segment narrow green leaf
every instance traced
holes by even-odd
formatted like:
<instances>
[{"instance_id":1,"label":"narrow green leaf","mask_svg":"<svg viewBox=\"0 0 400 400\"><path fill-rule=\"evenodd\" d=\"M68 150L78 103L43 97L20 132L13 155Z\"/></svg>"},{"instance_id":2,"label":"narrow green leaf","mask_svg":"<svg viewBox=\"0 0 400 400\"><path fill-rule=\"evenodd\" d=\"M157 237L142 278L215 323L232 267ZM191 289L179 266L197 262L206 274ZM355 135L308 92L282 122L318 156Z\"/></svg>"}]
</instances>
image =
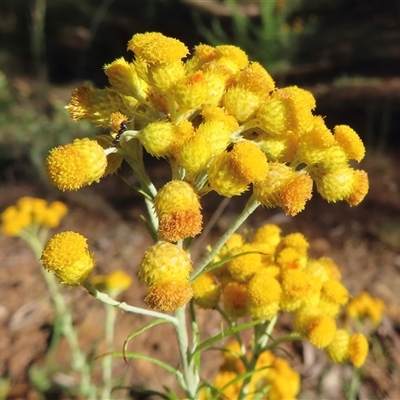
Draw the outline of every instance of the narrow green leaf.
<instances>
[{"instance_id":1,"label":"narrow green leaf","mask_svg":"<svg viewBox=\"0 0 400 400\"><path fill-rule=\"evenodd\" d=\"M148 324L137 330L129 335L128 336L124 342L123 347L123 353L122 351L124 362L125 360L125 364L127 364L127 361L125 356L127 349L128 344L130 340L149 329L153 327L162 323L165 323L166 321L161 319L157 319L152 321Z\"/></svg>"}]
</instances>

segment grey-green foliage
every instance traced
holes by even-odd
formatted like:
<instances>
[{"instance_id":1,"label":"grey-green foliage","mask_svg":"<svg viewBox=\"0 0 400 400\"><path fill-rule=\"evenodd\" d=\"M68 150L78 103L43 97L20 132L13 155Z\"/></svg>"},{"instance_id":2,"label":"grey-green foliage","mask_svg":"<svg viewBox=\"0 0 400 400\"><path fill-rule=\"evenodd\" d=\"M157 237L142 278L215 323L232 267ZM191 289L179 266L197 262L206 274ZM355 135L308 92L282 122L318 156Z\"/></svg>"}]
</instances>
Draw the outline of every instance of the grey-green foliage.
<instances>
[{"instance_id":1,"label":"grey-green foliage","mask_svg":"<svg viewBox=\"0 0 400 400\"><path fill-rule=\"evenodd\" d=\"M44 161L50 149L56 146L68 143L76 138L89 137L95 134L95 129L89 121L83 121L78 124L71 119L64 103L51 99L50 95L46 100L47 106L45 111L39 109L44 107L35 107L34 101L20 98L10 84L6 76L0 70L0 162L2 163L8 160L16 160L28 157L36 170L41 179L45 179Z\"/></svg>"},{"instance_id":2,"label":"grey-green foliage","mask_svg":"<svg viewBox=\"0 0 400 400\"><path fill-rule=\"evenodd\" d=\"M310 25L303 26L299 19L294 26L289 26L287 19L301 3L301 0L293 0L289 1L277 0L260 0L258 3L260 11L260 19L258 23L246 15L240 12L238 8L240 0L224 0L225 5L230 8L232 16L232 32L230 37L225 31L217 17L213 18L211 22L211 29L207 28L197 13L193 15L198 29L206 39L213 46L230 43L238 46L244 50L249 56L251 60L260 62L272 73L288 69L290 66L290 60L295 50L297 40L300 34L306 34L311 29Z\"/></svg>"}]
</instances>

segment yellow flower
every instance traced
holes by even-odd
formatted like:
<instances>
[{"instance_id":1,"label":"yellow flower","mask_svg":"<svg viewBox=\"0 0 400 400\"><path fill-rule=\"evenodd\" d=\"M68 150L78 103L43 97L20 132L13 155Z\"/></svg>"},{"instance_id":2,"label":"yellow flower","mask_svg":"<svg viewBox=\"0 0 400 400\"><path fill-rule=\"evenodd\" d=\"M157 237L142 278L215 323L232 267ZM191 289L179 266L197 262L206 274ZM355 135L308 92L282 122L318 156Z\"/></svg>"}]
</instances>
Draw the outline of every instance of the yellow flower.
<instances>
[{"instance_id":1,"label":"yellow flower","mask_svg":"<svg viewBox=\"0 0 400 400\"><path fill-rule=\"evenodd\" d=\"M359 162L364 158L365 152L365 148L360 138L357 134L353 129L346 125L339 125L334 127L334 138L344 150L349 159L354 159Z\"/></svg>"},{"instance_id":2,"label":"yellow flower","mask_svg":"<svg viewBox=\"0 0 400 400\"><path fill-rule=\"evenodd\" d=\"M203 72L201 71L197 71L185 76L184 78L177 82L174 88L174 93L175 99L179 106L185 109L196 109L201 107L205 102L207 98L209 90L208 84Z\"/></svg>"},{"instance_id":3,"label":"yellow flower","mask_svg":"<svg viewBox=\"0 0 400 400\"><path fill-rule=\"evenodd\" d=\"M202 228L202 220L201 207L198 195L190 184L183 181L175 180L169 182L160 189L155 198L154 203L155 210L159 220L159 235L161 239L174 242L189 237L193 237L199 234Z\"/></svg>"},{"instance_id":4,"label":"yellow flower","mask_svg":"<svg viewBox=\"0 0 400 400\"><path fill-rule=\"evenodd\" d=\"M150 33L139 34L135 34L128 43L128 49L134 52L136 57L138 57L144 60L151 65L159 65L171 63L179 61L188 54L188 48L181 42L179 40L164 36L163 34L156 32L148 32Z\"/></svg>"},{"instance_id":5,"label":"yellow flower","mask_svg":"<svg viewBox=\"0 0 400 400\"><path fill-rule=\"evenodd\" d=\"M63 203L59 201L53 201L49 206L45 212L45 213L41 222L42 225L51 228L57 227L59 224L62 217L66 214L68 210L67 206Z\"/></svg>"},{"instance_id":6,"label":"yellow flower","mask_svg":"<svg viewBox=\"0 0 400 400\"><path fill-rule=\"evenodd\" d=\"M247 305L248 303L248 292L246 284L234 281L228 282L223 289L222 296L223 304L225 312L232 318L237 318L243 316L247 313L248 309Z\"/></svg>"},{"instance_id":7,"label":"yellow flower","mask_svg":"<svg viewBox=\"0 0 400 400\"><path fill-rule=\"evenodd\" d=\"M357 296L350 300L346 307L345 311L347 316L351 318L357 318L361 319L365 317L369 317L374 323L378 324L382 319L382 314L385 308L384 302L380 299L371 297L369 293L363 292Z\"/></svg>"},{"instance_id":8,"label":"yellow flower","mask_svg":"<svg viewBox=\"0 0 400 400\"><path fill-rule=\"evenodd\" d=\"M5 209L1 215L2 224L1 229L4 234L8 236L18 236L21 232L21 231L32 223L32 218L30 213L20 211L17 206L10 206Z\"/></svg>"},{"instance_id":9,"label":"yellow flower","mask_svg":"<svg viewBox=\"0 0 400 400\"><path fill-rule=\"evenodd\" d=\"M229 197L240 195L248 189L249 181L237 172L237 168L232 159L231 153L223 152L216 157L211 163L207 171L208 175L210 188L222 196Z\"/></svg>"},{"instance_id":10,"label":"yellow flower","mask_svg":"<svg viewBox=\"0 0 400 400\"><path fill-rule=\"evenodd\" d=\"M168 242L160 241L154 245L149 247L146 251L139 265L139 276L142 281L148 287L160 282L181 281L189 281L189 276L192 269L191 261L188 255L183 249L176 245Z\"/></svg>"},{"instance_id":11,"label":"yellow flower","mask_svg":"<svg viewBox=\"0 0 400 400\"><path fill-rule=\"evenodd\" d=\"M46 245L42 253L41 260L45 269L52 271L61 282L70 286L77 286L82 284L87 280L95 265L95 261L92 254L88 250L87 239L78 233L68 231L57 234L50 239Z\"/></svg>"},{"instance_id":12,"label":"yellow flower","mask_svg":"<svg viewBox=\"0 0 400 400\"><path fill-rule=\"evenodd\" d=\"M297 311L294 327L297 332L307 339L317 348L325 348L333 341L336 330L336 325L335 320L331 316L324 314L319 310L314 308L304 308Z\"/></svg>"},{"instance_id":13,"label":"yellow flower","mask_svg":"<svg viewBox=\"0 0 400 400\"><path fill-rule=\"evenodd\" d=\"M282 310L289 312L296 310L303 306L317 306L320 298L321 282L317 280L312 280L304 271L298 270L286 270L282 272L281 281L282 292L281 305Z\"/></svg>"},{"instance_id":14,"label":"yellow flower","mask_svg":"<svg viewBox=\"0 0 400 400\"><path fill-rule=\"evenodd\" d=\"M93 278L92 282L96 287L99 291L104 291L111 294L112 296L116 296L127 289L131 286L133 281L131 277L121 270L116 270L111 273L107 275L98 275Z\"/></svg>"},{"instance_id":15,"label":"yellow flower","mask_svg":"<svg viewBox=\"0 0 400 400\"><path fill-rule=\"evenodd\" d=\"M274 253L277 246L281 239L281 228L276 225L272 224L267 224L257 229L257 230L254 234L252 242L255 242L269 244L271 247L271 253Z\"/></svg>"},{"instance_id":16,"label":"yellow flower","mask_svg":"<svg viewBox=\"0 0 400 400\"><path fill-rule=\"evenodd\" d=\"M227 263L227 268L233 279L242 282L246 282L253 276L255 272L259 270L261 266L261 256L255 248L250 244L243 244L242 246L232 249L229 255L231 256L236 256Z\"/></svg>"},{"instance_id":17,"label":"yellow flower","mask_svg":"<svg viewBox=\"0 0 400 400\"><path fill-rule=\"evenodd\" d=\"M320 302L318 307L322 310L328 315L335 316L339 313L340 307L346 304L349 298L349 294L347 290L343 284L337 281L326 281L322 286Z\"/></svg>"},{"instance_id":18,"label":"yellow flower","mask_svg":"<svg viewBox=\"0 0 400 400\"><path fill-rule=\"evenodd\" d=\"M149 154L156 157L165 157L171 155L173 151L176 140L177 132L176 134L175 126L168 121L159 120L153 122L149 124L143 129L139 133L138 138Z\"/></svg>"},{"instance_id":19,"label":"yellow flower","mask_svg":"<svg viewBox=\"0 0 400 400\"><path fill-rule=\"evenodd\" d=\"M183 306L190 301L193 296L193 292L190 283L186 280L167 280L158 282L150 286L147 296L145 297L145 301L148 306L153 309L157 309L163 311L173 311Z\"/></svg>"},{"instance_id":20,"label":"yellow flower","mask_svg":"<svg viewBox=\"0 0 400 400\"><path fill-rule=\"evenodd\" d=\"M194 302L202 308L209 309L215 308L218 304L220 298L221 290L220 286L215 279L211 273L204 273L197 277L192 283L192 287L194 295Z\"/></svg>"},{"instance_id":21,"label":"yellow flower","mask_svg":"<svg viewBox=\"0 0 400 400\"><path fill-rule=\"evenodd\" d=\"M264 180L255 182L253 187L256 199L263 205L267 207L273 207L280 206L289 215L294 215L303 210L307 201L311 198L312 182L308 175L300 174L296 171L282 163L269 164L268 170Z\"/></svg>"},{"instance_id":22,"label":"yellow flower","mask_svg":"<svg viewBox=\"0 0 400 400\"><path fill-rule=\"evenodd\" d=\"M67 107L71 117L74 120L88 119L98 126L101 126L105 128L109 128L110 115L114 112L119 111L124 114L129 115L134 111L138 103L133 97L127 98L113 89L97 89L90 85L85 84L73 90L70 101Z\"/></svg>"},{"instance_id":23,"label":"yellow flower","mask_svg":"<svg viewBox=\"0 0 400 400\"><path fill-rule=\"evenodd\" d=\"M245 140L235 144L231 152L229 152L233 165L239 175L250 183L260 181L264 179L268 170L268 166L267 159L264 153L260 150L258 146L251 141Z\"/></svg>"},{"instance_id":24,"label":"yellow flower","mask_svg":"<svg viewBox=\"0 0 400 400\"><path fill-rule=\"evenodd\" d=\"M139 99L142 99L146 97L146 91L148 86L138 75L134 64L127 62L124 58L120 58L104 66L104 71L113 89L125 96L132 96Z\"/></svg>"},{"instance_id":25,"label":"yellow flower","mask_svg":"<svg viewBox=\"0 0 400 400\"><path fill-rule=\"evenodd\" d=\"M276 315L279 310L281 293L282 291L280 284L275 278L271 277L265 269L263 269L255 274L248 283L248 302L249 312L254 319L258 319L271 320Z\"/></svg>"},{"instance_id":26,"label":"yellow flower","mask_svg":"<svg viewBox=\"0 0 400 400\"><path fill-rule=\"evenodd\" d=\"M365 336L361 333L357 333L352 335L351 335L349 343L349 360L356 368L360 368L364 363L368 354L368 342Z\"/></svg>"},{"instance_id":27,"label":"yellow flower","mask_svg":"<svg viewBox=\"0 0 400 400\"><path fill-rule=\"evenodd\" d=\"M348 358L348 350L350 339L350 334L346 331L342 329L337 329L332 341L324 350L330 360L336 363L340 363L345 362Z\"/></svg>"},{"instance_id":28,"label":"yellow flower","mask_svg":"<svg viewBox=\"0 0 400 400\"><path fill-rule=\"evenodd\" d=\"M233 382L237 377L237 374L232 371L220 371L217 375L214 381L214 386L222 391L222 396L221 400L237 399L239 395L241 386L240 380Z\"/></svg>"},{"instance_id":29,"label":"yellow flower","mask_svg":"<svg viewBox=\"0 0 400 400\"><path fill-rule=\"evenodd\" d=\"M50 153L46 160L46 168L48 176L53 185L64 191L67 190L77 190L84 186L89 185L96 181L98 182L105 172L107 164L107 159L103 149L96 141L85 138L81 140L77 139L71 144L54 148Z\"/></svg>"}]
</instances>

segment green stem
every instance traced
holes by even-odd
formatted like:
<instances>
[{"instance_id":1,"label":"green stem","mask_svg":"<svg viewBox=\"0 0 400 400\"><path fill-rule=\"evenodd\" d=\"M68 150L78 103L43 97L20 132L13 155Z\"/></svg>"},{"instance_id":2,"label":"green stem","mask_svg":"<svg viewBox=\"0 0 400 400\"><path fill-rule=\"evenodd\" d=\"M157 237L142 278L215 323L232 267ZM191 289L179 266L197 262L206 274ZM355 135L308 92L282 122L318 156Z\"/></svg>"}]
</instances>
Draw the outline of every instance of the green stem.
<instances>
[{"instance_id":1,"label":"green stem","mask_svg":"<svg viewBox=\"0 0 400 400\"><path fill-rule=\"evenodd\" d=\"M255 198L253 194L249 199L245 207L242 212L213 247L212 251L206 255L199 265L190 277L192 282L197 276L201 275L204 270L233 233L237 230L256 209L260 204Z\"/></svg>"},{"instance_id":2,"label":"green stem","mask_svg":"<svg viewBox=\"0 0 400 400\"><path fill-rule=\"evenodd\" d=\"M182 370L183 378L185 385L184 389L189 400L195 399L196 394L199 381L199 377L196 371L195 364L192 359L189 353L190 352L187 328L186 319L185 307L181 307L175 311L175 315L177 322L175 326L176 333L177 335L180 354L182 365ZM191 361L189 362L189 358Z\"/></svg>"},{"instance_id":3,"label":"green stem","mask_svg":"<svg viewBox=\"0 0 400 400\"><path fill-rule=\"evenodd\" d=\"M106 306L105 308L106 312L105 331L105 337L106 349L107 355L103 359L103 382L102 399L107 400L111 399L112 385L112 373L113 351L114 329L116 317L116 307Z\"/></svg>"},{"instance_id":4,"label":"green stem","mask_svg":"<svg viewBox=\"0 0 400 400\"><path fill-rule=\"evenodd\" d=\"M129 305L124 302L120 302L115 300L109 296L105 293L99 292L91 283L87 281L83 285L93 297L99 300L104 303L115 307L123 311L132 313L136 314L145 315L156 318L162 319L173 324L175 327L178 323L177 318L174 317L167 314L162 313L133 306Z\"/></svg>"}]
</instances>

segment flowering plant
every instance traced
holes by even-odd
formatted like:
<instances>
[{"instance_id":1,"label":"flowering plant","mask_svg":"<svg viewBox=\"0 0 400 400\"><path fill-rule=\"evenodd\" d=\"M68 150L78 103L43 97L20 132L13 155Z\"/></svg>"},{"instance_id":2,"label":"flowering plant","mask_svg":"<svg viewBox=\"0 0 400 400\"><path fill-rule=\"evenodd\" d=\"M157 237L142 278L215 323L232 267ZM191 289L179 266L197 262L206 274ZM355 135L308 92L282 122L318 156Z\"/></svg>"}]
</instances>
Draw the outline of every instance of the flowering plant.
<instances>
[{"instance_id":1,"label":"flowering plant","mask_svg":"<svg viewBox=\"0 0 400 400\"><path fill-rule=\"evenodd\" d=\"M273 350L283 342L304 339L325 352L333 362L349 362L359 369L364 363L368 350L367 337L338 327L338 316L350 296L342 282L338 266L330 258L311 259L308 254L309 243L301 233L283 234L278 226L270 224L260 227L246 236L235 232L260 205L268 208L279 207L292 217L304 209L314 187L327 202L346 201L353 207L362 201L368 190L367 172L351 167L350 160L361 161L366 151L357 133L346 125L339 125L330 130L321 116L314 115L315 99L311 93L295 86L278 89L269 73L258 62L249 62L247 55L238 47L227 45L213 47L201 44L195 47L192 57L184 62L189 50L178 40L154 32L134 35L127 45L135 57L131 63L121 58L103 67L111 87L98 89L86 84L74 89L68 108L73 120L87 119L111 132L93 139L76 139L73 143L53 149L45 162L50 181L61 190L77 190L117 171L124 160L131 167L148 210L146 224L155 243L146 250L138 267L138 276L147 289L146 309L121 303L99 289L104 280L91 276L95 268L94 255L90 253L85 238L76 232L62 232L52 237L44 247L41 258L44 268L54 273L61 283L71 286L84 286L94 298L125 311L154 317L155 321L142 328L138 334L161 322L171 323L175 329L180 351L180 364L176 369L156 360L157 364L174 373L187 399L293 399L300 390L300 376L286 361L274 355ZM203 230L202 199L213 191L226 198L241 195L251 189L251 195L241 214L194 267L189 252L193 239ZM235 339L224 348L224 361L213 384L201 380L200 352L230 335ZM224 331L206 340L200 337L195 317L196 307L213 309L221 315L225 324ZM158 189L150 180L143 157L143 151L156 158L165 158L170 165L171 179ZM288 336L272 339L273 328L283 313L294 314L293 332ZM240 333L246 329L254 329L251 343L246 343ZM167 398L179 398L170 391ZM186 319L190 319L190 333Z\"/></svg>"}]
</instances>

